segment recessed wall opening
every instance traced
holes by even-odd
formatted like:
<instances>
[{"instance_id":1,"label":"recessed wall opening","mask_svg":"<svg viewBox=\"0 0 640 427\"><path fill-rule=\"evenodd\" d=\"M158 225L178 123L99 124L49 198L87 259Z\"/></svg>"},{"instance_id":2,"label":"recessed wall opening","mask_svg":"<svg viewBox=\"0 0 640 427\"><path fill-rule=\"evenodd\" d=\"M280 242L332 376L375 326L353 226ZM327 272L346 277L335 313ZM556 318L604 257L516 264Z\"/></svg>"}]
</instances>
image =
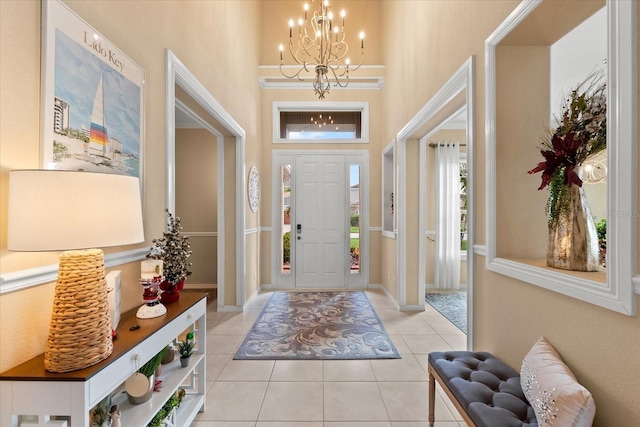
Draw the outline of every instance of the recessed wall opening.
<instances>
[{"instance_id":1,"label":"recessed wall opening","mask_svg":"<svg viewBox=\"0 0 640 427\"><path fill-rule=\"evenodd\" d=\"M362 124L361 126L362 115L360 111L302 111L298 112L284 111L280 111L280 138L285 139L313 139L317 140L348 139L360 139L362 132Z\"/></svg>"},{"instance_id":2,"label":"recessed wall opening","mask_svg":"<svg viewBox=\"0 0 640 427\"><path fill-rule=\"evenodd\" d=\"M275 101L273 105L272 113L273 125L273 142L282 144L291 143L304 143L308 144L319 143L369 143L369 106L367 102L284 102Z\"/></svg>"}]
</instances>

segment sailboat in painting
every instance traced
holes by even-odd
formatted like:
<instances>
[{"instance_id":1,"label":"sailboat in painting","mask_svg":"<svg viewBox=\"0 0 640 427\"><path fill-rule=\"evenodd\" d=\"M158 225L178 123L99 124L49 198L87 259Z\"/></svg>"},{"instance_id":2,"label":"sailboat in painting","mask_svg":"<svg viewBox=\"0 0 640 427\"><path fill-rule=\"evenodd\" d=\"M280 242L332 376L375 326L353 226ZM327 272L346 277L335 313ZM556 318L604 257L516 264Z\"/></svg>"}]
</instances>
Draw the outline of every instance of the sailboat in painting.
<instances>
[{"instance_id":1,"label":"sailboat in painting","mask_svg":"<svg viewBox=\"0 0 640 427\"><path fill-rule=\"evenodd\" d=\"M109 140L107 131L104 120L104 97L103 80L101 76L94 100L90 129L89 154L93 159L94 163L108 163L111 158L112 160L112 154L109 145Z\"/></svg>"}]
</instances>

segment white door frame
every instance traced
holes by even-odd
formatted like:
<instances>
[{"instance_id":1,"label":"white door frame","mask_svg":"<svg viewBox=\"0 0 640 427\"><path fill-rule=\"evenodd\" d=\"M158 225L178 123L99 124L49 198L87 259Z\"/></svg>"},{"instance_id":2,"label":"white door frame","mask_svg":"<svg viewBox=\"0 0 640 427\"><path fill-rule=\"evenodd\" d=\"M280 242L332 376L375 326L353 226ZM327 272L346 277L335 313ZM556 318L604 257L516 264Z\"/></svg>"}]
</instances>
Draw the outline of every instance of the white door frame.
<instances>
[{"instance_id":1,"label":"white door frame","mask_svg":"<svg viewBox=\"0 0 640 427\"><path fill-rule=\"evenodd\" d=\"M176 103L175 90L175 85L179 86L212 116L236 141L235 159L236 163L235 187L236 213L236 298L235 305L224 306L225 287L225 251L224 247L225 237L224 226L218 228L218 311L241 311L246 299L245 290L246 275L245 200L244 194L245 182L245 131L178 58L170 49L166 49L166 195L166 208L171 212L175 212L175 107ZM224 224L224 151L223 144L218 143L218 224Z\"/></svg>"},{"instance_id":2,"label":"white door frame","mask_svg":"<svg viewBox=\"0 0 640 427\"><path fill-rule=\"evenodd\" d=\"M280 270L280 238L282 231L280 220L281 201L279 189L281 185L280 166L286 164L295 165L295 154L310 154L327 155L332 154L345 155L345 162L347 167L352 164L360 164L360 274L347 273L345 281L345 289L364 289L368 286L369 278L369 198L369 150L272 150L272 197L271 204L272 208L271 269L271 282L273 287L277 289L295 289L295 274L282 274ZM291 204L295 203L295 192L292 187ZM290 265L294 265L293 257ZM292 252L292 257L296 256Z\"/></svg>"},{"instance_id":3,"label":"white door frame","mask_svg":"<svg viewBox=\"0 0 640 427\"><path fill-rule=\"evenodd\" d=\"M474 290L473 282L475 233L474 156L475 101L474 96L474 56L470 56L453 75L397 134L398 148L398 168L406 171L407 155L407 141L411 138L420 139L442 124L442 122L424 131L424 126L457 96L464 91L466 98L466 110L467 129L466 134L468 169L468 174L471 178L467 188L467 200L468 204L467 215L468 227L467 244L467 272L468 280L467 317L468 321L467 346L470 350L474 348L473 308ZM407 245L407 174L398 174L398 197L397 201L398 225L397 274L398 291L397 300L401 309L415 310L416 308L424 310L425 298L425 269L421 261L418 275L418 307L407 306L407 291L406 262L408 250ZM419 260L424 260L426 251L424 240L426 229L424 216L426 177L426 137L420 144L420 176L419 227L420 243L418 253ZM421 135L415 134L423 131Z\"/></svg>"}]
</instances>

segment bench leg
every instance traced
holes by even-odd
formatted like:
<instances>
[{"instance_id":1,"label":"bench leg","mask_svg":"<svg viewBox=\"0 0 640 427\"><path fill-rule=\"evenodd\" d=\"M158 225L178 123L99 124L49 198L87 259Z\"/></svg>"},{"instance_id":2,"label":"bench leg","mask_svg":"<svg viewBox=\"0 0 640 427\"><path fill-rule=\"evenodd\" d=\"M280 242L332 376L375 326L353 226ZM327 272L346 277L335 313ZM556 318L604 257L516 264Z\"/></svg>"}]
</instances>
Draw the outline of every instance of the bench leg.
<instances>
[{"instance_id":1,"label":"bench leg","mask_svg":"<svg viewBox=\"0 0 640 427\"><path fill-rule=\"evenodd\" d=\"M430 427L434 427L435 418L434 414L435 408L435 378L429 369L429 392L428 390L429 396L429 423Z\"/></svg>"}]
</instances>

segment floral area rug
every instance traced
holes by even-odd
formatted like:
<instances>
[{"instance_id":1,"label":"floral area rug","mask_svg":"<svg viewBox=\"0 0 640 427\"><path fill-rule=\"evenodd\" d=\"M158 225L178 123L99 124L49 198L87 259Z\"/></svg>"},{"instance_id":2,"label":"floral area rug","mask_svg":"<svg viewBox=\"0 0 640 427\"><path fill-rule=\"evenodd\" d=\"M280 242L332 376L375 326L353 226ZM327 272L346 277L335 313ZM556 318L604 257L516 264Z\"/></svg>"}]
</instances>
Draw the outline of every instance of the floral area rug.
<instances>
[{"instance_id":1,"label":"floral area rug","mask_svg":"<svg viewBox=\"0 0 640 427\"><path fill-rule=\"evenodd\" d=\"M459 329L466 334L467 332L467 296L466 292L427 292L424 300L444 316Z\"/></svg>"},{"instance_id":2,"label":"floral area rug","mask_svg":"<svg viewBox=\"0 0 640 427\"><path fill-rule=\"evenodd\" d=\"M233 359L261 359L318 360L389 359L401 358L364 292L275 292L271 297L235 355Z\"/></svg>"}]
</instances>

